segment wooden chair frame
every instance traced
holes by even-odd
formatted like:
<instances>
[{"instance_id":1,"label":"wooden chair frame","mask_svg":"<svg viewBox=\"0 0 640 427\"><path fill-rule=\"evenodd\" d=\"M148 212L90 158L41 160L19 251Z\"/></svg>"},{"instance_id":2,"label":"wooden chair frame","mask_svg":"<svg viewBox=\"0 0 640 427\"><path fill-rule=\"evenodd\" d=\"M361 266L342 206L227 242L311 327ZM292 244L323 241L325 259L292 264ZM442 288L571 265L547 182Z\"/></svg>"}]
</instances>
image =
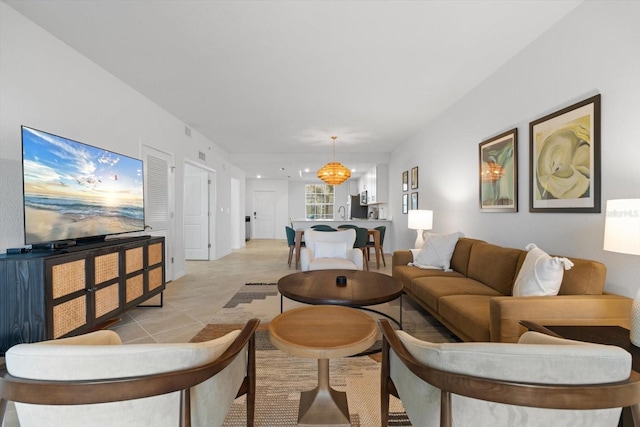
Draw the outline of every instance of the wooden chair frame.
<instances>
[{"instance_id":1,"label":"wooden chair frame","mask_svg":"<svg viewBox=\"0 0 640 427\"><path fill-rule=\"evenodd\" d=\"M288 262L288 266L290 267L292 262L295 249L296 245L295 244L295 236L296 232L292 227L286 226L286 230L287 238L289 249ZM300 242L300 247L306 247L305 242ZM289 234L292 233L292 235Z\"/></svg>"},{"instance_id":2,"label":"wooden chair frame","mask_svg":"<svg viewBox=\"0 0 640 427\"><path fill-rule=\"evenodd\" d=\"M248 344L248 359L246 375L237 394L236 398L246 394L247 414L247 426L252 427L254 423L255 403L255 380L256 376L255 353L255 332L259 323L259 319L252 319L246 323L239 335L219 358L208 364L193 368L163 373L133 377L98 380L72 381L31 380L11 376L3 365L0 374L0 425L3 421L8 401L32 404L55 405L73 405L94 404L138 399L180 391L180 427L187 427L191 426L190 389L219 373L236 359Z\"/></svg>"},{"instance_id":3,"label":"wooden chair frame","mask_svg":"<svg viewBox=\"0 0 640 427\"><path fill-rule=\"evenodd\" d=\"M384 255L383 240L384 242L384 235L386 232L386 226L378 226L380 227L375 227L375 231L377 229L380 234L380 255L382 259L383 263L383 266L386 267L386 261ZM367 260L370 261L370 249L376 249L375 242L371 240L367 240ZM384 227L384 233L380 228Z\"/></svg>"},{"instance_id":4,"label":"wooden chair frame","mask_svg":"<svg viewBox=\"0 0 640 427\"><path fill-rule=\"evenodd\" d=\"M440 427L452 427L452 394L493 402L521 406L556 409L579 410L602 409L624 407L631 407L635 427L640 426L640 412L636 406L640 401L640 374L632 370L628 380L613 383L586 385L557 385L516 382L477 377L449 372L427 367L413 357L407 350L388 321L383 319L379 321L383 336L381 379L381 426L387 427L389 417L389 395L400 397L390 375L389 352L391 348L398 357L417 377L441 390L441 408Z\"/></svg>"},{"instance_id":5,"label":"wooden chair frame","mask_svg":"<svg viewBox=\"0 0 640 427\"><path fill-rule=\"evenodd\" d=\"M354 248L362 250L363 260L363 270L369 270L369 264L367 255L368 247L367 249L368 233L368 229L360 227L355 227L354 229L356 232L356 239L354 243ZM360 246L357 245L360 244Z\"/></svg>"}]
</instances>

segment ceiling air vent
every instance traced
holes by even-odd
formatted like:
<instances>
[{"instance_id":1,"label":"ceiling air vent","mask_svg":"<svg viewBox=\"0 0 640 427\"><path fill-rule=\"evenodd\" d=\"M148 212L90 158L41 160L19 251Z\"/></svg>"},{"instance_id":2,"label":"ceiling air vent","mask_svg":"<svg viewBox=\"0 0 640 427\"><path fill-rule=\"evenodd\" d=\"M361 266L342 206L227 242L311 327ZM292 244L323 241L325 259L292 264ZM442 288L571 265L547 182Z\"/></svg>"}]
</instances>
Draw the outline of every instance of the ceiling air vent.
<instances>
[{"instance_id":1,"label":"ceiling air vent","mask_svg":"<svg viewBox=\"0 0 640 427\"><path fill-rule=\"evenodd\" d=\"M199 159L204 161L206 160L205 155L205 153L199 151L198 154Z\"/></svg>"}]
</instances>

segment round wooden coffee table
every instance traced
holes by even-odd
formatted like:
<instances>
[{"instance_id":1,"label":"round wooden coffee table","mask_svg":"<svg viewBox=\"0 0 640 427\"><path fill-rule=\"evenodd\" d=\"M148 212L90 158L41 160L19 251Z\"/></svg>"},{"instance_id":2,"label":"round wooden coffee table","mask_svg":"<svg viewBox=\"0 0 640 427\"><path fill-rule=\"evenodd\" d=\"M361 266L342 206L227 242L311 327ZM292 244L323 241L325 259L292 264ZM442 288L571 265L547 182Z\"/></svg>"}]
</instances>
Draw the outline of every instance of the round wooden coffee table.
<instances>
[{"instance_id":1,"label":"round wooden coffee table","mask_svg":"<svg viewBox=\"0 0 640 427\"><path fill-rule=\"evenodd\" d=\"M318 384L316 388L301 393L298 420L298 426L309 426L313 425L350 426L350 421L346 393L338 391L330 387L329 376L329 359L350 356L363 352L375 343L378 331L374 320L368 315L352 308L328 305L295 308L280 314L271 321L269 327L270 340L275 347L294 356L318 359Z\"/></svg>"},{"instance_id":2,"label":"round wooden coffee table","mask_svg":"<svg viewBox=\"0 0 640 427\"><path fill-rule=\"evenodd\" d=\"M358 308L379 314L393 321L402 329L402 303L403 285L398 279L391 276L376 272L356 270L318 270L293 273L283 277L278 281L278 289L281 295L280 313L283 313L283 296L295 301L310 304L319 305L330 304ZM399 318L395 319L387 314L367 307L392 301L399 298ZM341 286L336 284L336 276L346 276L346 286Z\"/></svg>"}]
</instances>

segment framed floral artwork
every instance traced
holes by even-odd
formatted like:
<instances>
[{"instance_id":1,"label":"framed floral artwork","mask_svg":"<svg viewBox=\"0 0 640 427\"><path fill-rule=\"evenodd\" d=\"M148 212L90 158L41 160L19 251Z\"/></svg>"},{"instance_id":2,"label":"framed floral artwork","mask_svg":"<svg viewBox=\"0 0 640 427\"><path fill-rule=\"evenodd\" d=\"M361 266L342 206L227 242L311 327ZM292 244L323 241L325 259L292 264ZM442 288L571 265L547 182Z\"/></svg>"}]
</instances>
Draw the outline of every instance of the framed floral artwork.
<instances>
[{"instance_id":1,"label":"framed floral artwork","mask_svg":"<svg viewBox=\"0 0 640 427\"><path fill-rule=\"evenodd\" d=\"M413 210L417 210L418 208L418 192L415 192L411 193L411 204L410 209Z\"/></svg>"},{"instance_id":2,"label":"framed floral artwork","mask_svg":"<svg viewBox=\"0 0 640 427\"><path fill-rule=\"evenodd\" d=\"M402 174L402 191L404 192L408 191L408 171L404 171Z\"/></svg>"},{"instance_id":3,"label":"framed floral artwork","mask_svg":"<svg viewBox=\"0 0 640 427\"><path fill-rule=\"evenodd\" d=\"M518 212L517 146L518 144L517 129L512 129L479 144L479 200L481 212Z\"/></svg>"},{"instance_id":4,"label":"framed floral artwork","mask_svg":"<svg viewBox=\"0 0 640 427\"><path fill-rule=\"evenodd\" d=\"M596 95L536 120L530 123L530 212L589 213L601 213L600 167L600 119L601 95Z\"/></svg>"},{"instance_id":5,"label":"framed floral artwork","mask_svg":"<svg viewBox=\"0 0 640 427\"><path fill-rule=\"evenodd\" d=\"M411 189L413 190L418 188L418 167L416 166L411 169Z\"/></svg>"},{"instance_id":6,"label":"framed floral artwork","mask_svg":"<svg viewBox=\"0 0 640 427\"><path fill-rule=\"evenodd\" d=\"M402 194L402 212L403 214L407 214L408 212L408 194L404 193L406 194Z\"/></svg>"}]
</instances>

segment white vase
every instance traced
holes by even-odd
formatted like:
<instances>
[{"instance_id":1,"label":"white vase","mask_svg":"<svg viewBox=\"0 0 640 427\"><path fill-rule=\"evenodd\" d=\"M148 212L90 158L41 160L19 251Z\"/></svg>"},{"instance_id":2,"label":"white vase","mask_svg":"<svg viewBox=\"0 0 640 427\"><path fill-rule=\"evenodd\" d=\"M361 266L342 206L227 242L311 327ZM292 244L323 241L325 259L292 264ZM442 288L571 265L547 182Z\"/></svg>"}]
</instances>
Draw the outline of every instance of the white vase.
<instances>
[{"instance_id":1,"label":"white vase","mask_svg":"<svg viewBox=\"0 0 640 427\"><path fill-rule=\"evenodd\" d=\"M632 304L631 317L630 339L633 345L640 347L640 289L636 295L634 299Z\"/></svg>"}]
</instances>

